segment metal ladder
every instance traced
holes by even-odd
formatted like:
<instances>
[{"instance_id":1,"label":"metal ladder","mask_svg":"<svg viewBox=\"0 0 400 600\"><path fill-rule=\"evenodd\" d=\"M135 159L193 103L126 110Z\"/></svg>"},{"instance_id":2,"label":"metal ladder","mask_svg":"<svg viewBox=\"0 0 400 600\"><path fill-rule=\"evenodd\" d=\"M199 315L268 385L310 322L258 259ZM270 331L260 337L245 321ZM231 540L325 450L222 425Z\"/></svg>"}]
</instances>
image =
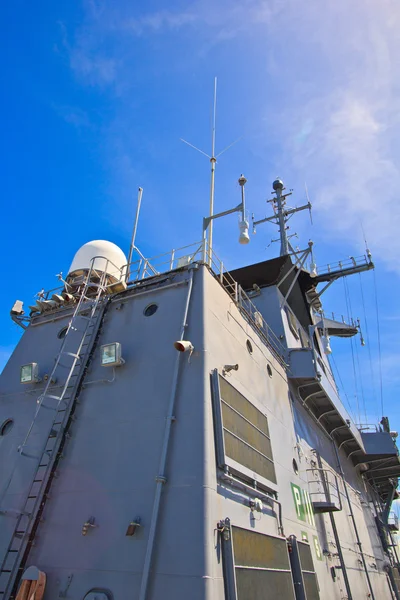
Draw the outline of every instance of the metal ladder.
<instances>
[{"instance_id":1,"label":"metal ladder","mask_svg":"<svg viewBox=\"0 0 400 600\"><path fill-rule=\"evenodd\" d=\"M94 268L94 258L82 290L53 368L42 393L37 400L37 406L33 420L22 444L18 449L18 456L9 483L18 466L20 460L37 460L33 478L20 511L8 511L0 506L0 514L17 518L12 536L0 568L0 600L8 600L15 597L15 590L37 528L48 494L69 425L71 412L73 408L94 342L101 323L105 304L108 299L106 295L107 267L100 275ZM29 440L38 418L44 411L51 411L55 414L47 421L47 432L44 436L45 442L39 452L32 453L29 448ZM55 395L52 389L59 373L65 373L65 368L67 372L65 380L61 387L61 393ZM88 297L88 289L98 288L95 297ZM93 274L97 274L98 284L91 281ZM72 360L71 364L66 365L61 361L66 359ZM72 348L69 342L72 337Z\"/></svg>"}]
</instances>

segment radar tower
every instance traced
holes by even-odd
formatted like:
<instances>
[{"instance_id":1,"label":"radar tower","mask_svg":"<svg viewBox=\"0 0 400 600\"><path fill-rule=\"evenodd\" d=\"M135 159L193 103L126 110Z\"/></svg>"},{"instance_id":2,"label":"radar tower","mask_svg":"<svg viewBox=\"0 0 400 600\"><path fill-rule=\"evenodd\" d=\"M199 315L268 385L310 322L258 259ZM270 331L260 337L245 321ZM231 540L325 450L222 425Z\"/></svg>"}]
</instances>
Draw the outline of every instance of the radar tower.
<instances>
[{"instance_id":1,"label":"radar tower","mask_svg":"<svg viewBox=\"0 0 400 600\"><path fill-rule=\"evenodd\" d=\"M283 256L287 255L291 252L297 254L290 243L287 233L288 228L287 223L290 217L296 213L307 209L311 212L312 205L308 200L307 204L298 207L286 209L286 198L292 195L292 190L285 194L281 193L286 189L282 180L278 178L274 180L272 186L277 198L273 198L267 201L273 205L274 215L255 221L253 215L253 229L254 233L257 225L266 222L271 222L277 224L279 228L281 248L280 249L280 255Z\"/></svg>"}]
</instances>

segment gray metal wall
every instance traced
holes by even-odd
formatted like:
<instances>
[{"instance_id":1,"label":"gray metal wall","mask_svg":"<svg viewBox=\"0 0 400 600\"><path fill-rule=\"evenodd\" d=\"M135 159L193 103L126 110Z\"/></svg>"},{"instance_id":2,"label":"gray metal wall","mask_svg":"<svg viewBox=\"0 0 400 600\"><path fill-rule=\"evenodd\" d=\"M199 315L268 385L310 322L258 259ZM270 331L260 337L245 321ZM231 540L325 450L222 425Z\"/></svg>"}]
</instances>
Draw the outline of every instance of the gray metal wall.
<instances>
[{"instance_id":1,"label":"gray metal wall","mask_svg":"<svg viewBox=\"0 0 400 600\"><path fill-rule=\"evenodd\" d=\"M35 564L49 575L45 600L53 600L66 590L69 576L73 575L66 597L81 600L91 588L110 588L115 600L138 599L150 524L163 439L177 353L172 344L179 337L188 290L189 270L131 296L129 292L110 303L90 368L61 461L28 564ZM224 365L239 363L239 370L226 374L227 381L268 417L277 481L276 489L282 506L285 537L294 534L301 540L305 531L309 539L320 588L320 597L327 600L344 598L343 581L339 571L336 583L331 579L330 566L339 565L327 516L315 516L315 524L299 520L292 494L291 483L308 490L307 471L315 448L321 455L324 464L335 470L336 460L330 442L294 398L295 390L290 391L285 370L242 316L230 297L204 266L195 271L185 336L195 345L194 354L182 354L168 458L149 581L148 600L173 599L223 600L224 594L221 549L216 527L219 521L229 516L233 525L279 537L277 510L264 503L262 513L251 513L248 499L255 496L228 484L216 467L210 376L212 369L222 373ZM28 328L1 377L0 422L12 417L16 424L9 434L0 439L0 486L7 485L17 449L31 421L37 397L43 385L23 386L19 383L19 366L32 361L39 363L42 374L50 370L61 343L56 334L69 320L65 319ZM368 561L377 563L378 569L371 568L377 598L391 598L382 568L384 559L374 527L373 516L360 476L343 456L343 467L351 488L351 499ZM355 600L368 597L365 576L359 563L346 507L336 517ZM15 508L28 484L33 465L19 465L0 508ZM110 342L121 342L125 364L114 371L100 366L99 345ZM258 301L259 308L278 334L284 333L278 293L270 289L268 302ZM13 528L13 516L0 514L0 559L4 552ZM124 535L130 522L140 516L142 525L132 538ZM331 554L318 559L313 536ZM142 311L151 302L158 303L157 313L146 318ZM96 526L82 537L82 527L89 517L94 517ZM293 457L298 462L299 474L293 472ZM253 353L247 351L246 340L252 341ZM267 371L267 364L272 368L272 378Z\"/></svg>"}]
</instances>

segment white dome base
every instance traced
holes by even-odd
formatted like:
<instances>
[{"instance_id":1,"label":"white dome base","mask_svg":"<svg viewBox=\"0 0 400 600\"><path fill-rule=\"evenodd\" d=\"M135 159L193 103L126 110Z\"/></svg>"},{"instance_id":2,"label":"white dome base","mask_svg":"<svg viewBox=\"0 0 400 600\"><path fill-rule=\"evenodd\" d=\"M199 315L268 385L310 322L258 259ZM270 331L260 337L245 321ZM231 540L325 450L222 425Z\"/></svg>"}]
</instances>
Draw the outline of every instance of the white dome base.
<instances>
[{"instance_id":1,"label":"white dome base","mask_svg":"<svg viewBox=\"0 0 400 600\"><path fill-rule=\"evenodd\" d=\"M85 244L76 252L68 273L68 277L80 274L83 271L87 272L92 267L100 272L105 272L119 282L124 277L126 272L127 258L121 249L113 243L105 240L94 240Z\"/></svg>"}]
</instances>

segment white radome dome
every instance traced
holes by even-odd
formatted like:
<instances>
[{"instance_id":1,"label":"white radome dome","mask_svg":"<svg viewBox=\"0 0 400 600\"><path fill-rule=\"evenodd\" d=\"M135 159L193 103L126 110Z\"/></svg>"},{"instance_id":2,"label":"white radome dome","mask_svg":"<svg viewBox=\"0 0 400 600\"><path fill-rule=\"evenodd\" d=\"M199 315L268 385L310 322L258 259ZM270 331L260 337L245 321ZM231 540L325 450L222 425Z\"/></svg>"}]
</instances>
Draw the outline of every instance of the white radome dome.
<instances>
[{"instance_id":1,"label":"white radome dome","mask_svg":"<svg viewBox=\"0 0 400 600\"><path fill-rule=\"evenodd\" d=\"M124 276L126 269L127 259L123 251L116 245L110 241L102 240L94 240L83 245L76 253L68 272L68 277L81 271L88 271L92 264L92 259L95 259L93 265L96 270L103 272L105 271L117 280L119 280Z\"/></svg>"}]
</instances>

